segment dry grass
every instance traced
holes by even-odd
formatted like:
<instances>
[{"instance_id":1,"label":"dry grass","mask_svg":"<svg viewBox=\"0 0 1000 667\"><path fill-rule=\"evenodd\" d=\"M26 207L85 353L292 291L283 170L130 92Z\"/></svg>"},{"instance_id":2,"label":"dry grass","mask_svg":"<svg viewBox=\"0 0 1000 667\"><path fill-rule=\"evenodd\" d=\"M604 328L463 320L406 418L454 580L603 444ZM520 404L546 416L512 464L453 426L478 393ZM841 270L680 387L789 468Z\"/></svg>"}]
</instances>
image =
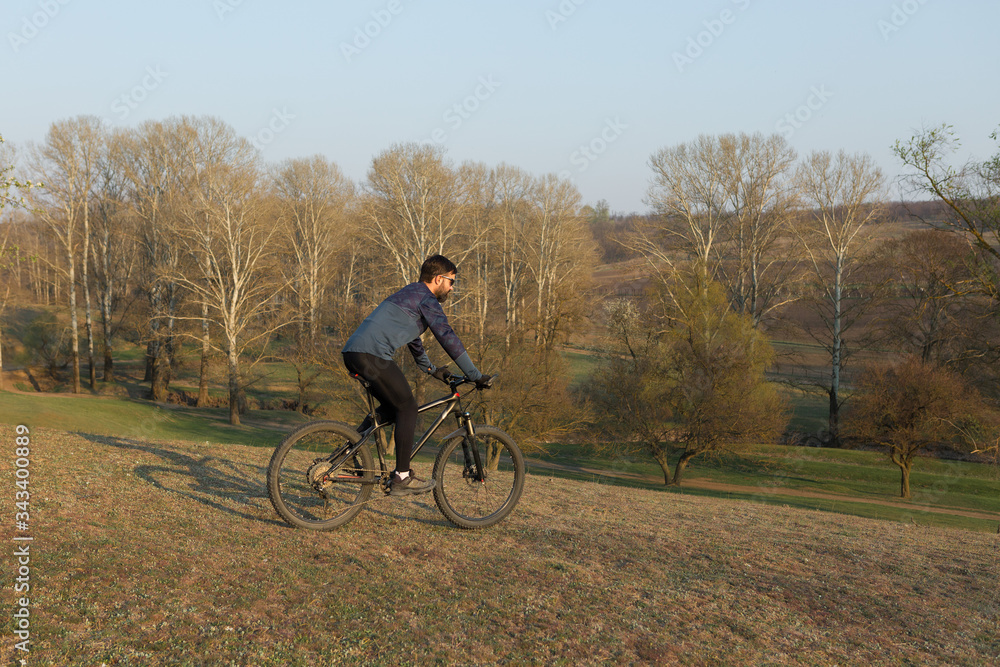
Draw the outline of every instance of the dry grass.
<instances>
[{"instance_id":1,"label":"dry grass","mask_svg":"<svg viewBox=\"0 0 1000 667\"><path fill-rule=\"evenodd\" d=\"M428 500L378 499L349 526L331 533L296 532L278 521L265 497L263 474L269 452L260 448L151 442L37 429L32 435L32 665L622 664L981 665L1000 661L1000 536L929 528L792 509L530 476L521 504L507 521L487 531L470 533L451 528ZM13 455L0 463L6 501L0 533L12 545ZM13 590L5 584L1 602L7 613L0 665L11 665ZM0 441L13 445L13 428L0 425ZM8 555L3 570L15 569Z\"/></svg>"}]
</instances>

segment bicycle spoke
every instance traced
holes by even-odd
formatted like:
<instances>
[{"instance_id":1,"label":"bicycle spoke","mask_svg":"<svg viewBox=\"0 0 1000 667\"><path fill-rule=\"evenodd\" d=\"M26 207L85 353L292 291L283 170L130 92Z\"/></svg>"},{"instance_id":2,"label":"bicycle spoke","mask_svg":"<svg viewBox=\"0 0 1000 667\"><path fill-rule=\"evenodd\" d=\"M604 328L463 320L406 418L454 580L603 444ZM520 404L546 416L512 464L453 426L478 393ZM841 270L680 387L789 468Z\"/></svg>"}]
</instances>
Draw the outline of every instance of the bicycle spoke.
<instances>
[{"instance_id":1,"label":"bicycle spoke","mask_svg":"<svg viewBox=\"0 0 1000 667\"><path fill-rule=\"evenodd\" d=\"M272 502L280 515L295 526L323 529L343 524L353 518L370 495L375 482L375 472L367 446L363 446L344 461L342 454L332 455L343 450L349 438L358 438L348 427L331 422L308 425L290 434L276 452L269 469L268 484Z\"/></svg>"},{"instance_id":2,"label":"bicycle spoke","mask_svg":"<svg viewBox=\"0 0 1000 667\"><path fill-rule=\"evenodd\" d=\"M462 437L447 443L439 455L435 465L435 476L437 480L435 498L441 511L451 521L462 528L475 528L491 525L507 515L519 498L523 484L524 467L522 455L508 435L494 429L482 428L476 438L481 461L485 468L485 475L480 475L473 458L469 456Z\"/></svg>"}]
</instances>

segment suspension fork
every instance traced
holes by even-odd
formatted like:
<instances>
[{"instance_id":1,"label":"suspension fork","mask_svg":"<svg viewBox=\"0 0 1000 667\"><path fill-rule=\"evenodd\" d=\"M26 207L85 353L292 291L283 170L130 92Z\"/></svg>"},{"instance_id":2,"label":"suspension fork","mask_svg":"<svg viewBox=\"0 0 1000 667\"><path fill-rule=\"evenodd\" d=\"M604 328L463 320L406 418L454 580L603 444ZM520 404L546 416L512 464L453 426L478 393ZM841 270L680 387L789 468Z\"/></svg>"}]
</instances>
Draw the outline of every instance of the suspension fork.
<instances>
[{"instance_id":1,"label":"suspension fork","mask_svg":"<svg viewBox=\"0 0 1000 667\"><path fill-rule=\"evenodd\" d=\"M476 472L475 481L480 482L485 481L486 475L486 471L476 439L474 426L469 412L462 412L457 418L467 434L463 438L462 444L464 460L466 468L472 468L473 462Z\"/></svg>"}]
</instances>

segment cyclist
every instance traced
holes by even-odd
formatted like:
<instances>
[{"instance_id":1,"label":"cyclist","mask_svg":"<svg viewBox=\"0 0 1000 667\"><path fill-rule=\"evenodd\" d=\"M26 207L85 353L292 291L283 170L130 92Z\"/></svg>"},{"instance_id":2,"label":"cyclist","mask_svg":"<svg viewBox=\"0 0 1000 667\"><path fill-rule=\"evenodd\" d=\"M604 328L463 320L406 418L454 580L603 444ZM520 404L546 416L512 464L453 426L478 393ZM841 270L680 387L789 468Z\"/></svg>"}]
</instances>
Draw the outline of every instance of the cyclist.
<instances>
[{"instance_id":1,"label":"cyclist","mask_svg":"<svg viewBox=\"0 0 1000 667\"><path fill-rule=\"evenodd\" d=\"M429 328L442 347L467 377L481 385L488 385L490 379L478 370L450 325L441 306L454 288L457 271L455 264L441 254L426 258L421 267L419 281L402 288L384 300L360 325L347 341L342 351L345 367L370 383L371 392L379 402L379 418L395 422L394 436L396 465L391 477L390 495L401 496L428 492L434 488L435 480L424 480L416 477L410 465L417 415L417 403L403 372L392 358L397 350L407 344L418 367L444 382L451 375L444 367L438 368L431 363L419 336ZM361 433L371 425L367 418L358 429Z\"/></svg>"}]
</instances>

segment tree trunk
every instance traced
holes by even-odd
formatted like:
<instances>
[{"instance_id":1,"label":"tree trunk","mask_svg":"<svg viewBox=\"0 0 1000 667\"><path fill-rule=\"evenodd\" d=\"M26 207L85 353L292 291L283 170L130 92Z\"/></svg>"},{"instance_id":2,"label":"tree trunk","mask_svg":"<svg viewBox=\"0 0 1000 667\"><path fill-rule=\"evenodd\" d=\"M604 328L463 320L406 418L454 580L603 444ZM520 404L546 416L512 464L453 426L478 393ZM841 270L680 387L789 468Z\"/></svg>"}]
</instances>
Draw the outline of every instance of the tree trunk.
<instances>
[{"instance_id":1,"label":"tree trunk","mask_svg":"<svg viewBox=\"0 0 1000 667\"><path fill-rule=\"evenodd\" d=\"M70 308L71 326L72 371L73 393L77 394L81 393L80 359L78 319L76 293L75 276L75 264L71 257L69 263L69 271L68 284Z\"/></svg>"},{"instance_id":2,"label":"tree trunk","mask_svg":"<svg viewBox=\"0 0 1000 667\"><path fill-rule=\"evenodd\" d=\"M202 339L201 362L199 376L199 392L196 404L197 408L207 406L209 397L208 392L208 377L210 346L210 337L209 322L207 318L208 312L208 308L207 304L203 304L202 309L202 326L203 334Z\"/></svg>"},{"instance_id":3,"label":"tree trunk","mask_svg":"<svg viewBox=\"0 0 1000 667\"><path fill-rule=\"evenodd\" d=\"M84 270L84 288L85 310L85 327L87 338L87 349L89 374L88 378L92 392L97 390L96 381L96 368L94 350L94 344L93 321L87 274Z\"/></svg>"},{"instance_id":4,"label":"tree trunk","mask_svg":"<svg viewBox=\"0 0 1000 667\"><path fill-rule=\"evenodd\" d=\"M297 363L295 367L296 369L297 376L298 396L296 404L296 411L304 415L304 403L306 391L306 383L303 372L302 365Z\"/></svg>"},{"instance_id":5,"label":"tree trunk","mask_svg":"<svg viewBox=\"0 0 1000 667\"><path fill-rule=\"evenodd\" d=\"M108 383L113 382L113 346L111 329L112 325L112 305L114 296L114 280L111 274L110 262L108 256L108 247L110 243L110 230L106 227L103 234L103 251L101 255L101 262L103 266L104 280L103 288L99 291L99 300L102 323L103 351L103 382ZM95 243L94 258L95 267L98 262Z\"/></svg>"},{"instance_id":6,"label":"tree trunk","mask_svg":"<svg viewBox=\"0 0 1000 667\"><path fill-rule=\"evenodd\" d=\"M685 451L681 456L677 463L674 474L672 484L675 486L680 486L682 475L688 463L696 454Z\"/></svg>"},{"instance_id":7,"label":"tree trunk","mask_svg":"<svg viewBox=\"0 0 1000 667\"><path fill-rule=\"evenodd\" d=\"M175 337L174 333L176 320L175 316L177 308L178 298L178 286L174 283L170 283L170 297L168 301L167 322L167 334L164 347L166 355L166 360L164 382L164 394L172 380L172 372L176 362Z\"/></svg>"},{"instance_id":8,"label":"tree trunk","mask_svg":"<svg viewBox=\"0 0 1000 667\"><path fill-rule=\"evenodd\" d=\"M829 401L828 408L829 412L828 421L828 440L824 445L832 447L837 447L839 436L839 401L838 384L832 384L828 392Z\"/></svg>"},{"instance_id":9,"label":"tree trunk","mask_svg":"<svg viewBox=\"0 0 1000 667\"><path fill-rule=\"evenodd\" d=\"M152 340L147 343L147 348L145 356L145 368L142 382L151 382L152 380L153 369L156 352L157 343Z\"/></svg>"},{"instance_id":10,"label":"tree trunk","mask_svg":"<svg viewBox=\"0 0 1000 667\"><path fill-rule=\"evenodd\" d=\"M159 402L164 402L167 397L167 388L169 380L169 374L168 370L169 362L165 347L162 343L158 343L152 365L151 384L151 394L152 400Z\"/></svg>"},{"instance_id":11,"label":"tree trunk","mask_svg":"<svg viewBox=\"0 0 1000 667\"><path fill-rule=\"evenodd\" d=\"M907 499L911 499L910 484L910 463L906 461L901 462L897 462L901 472L900 483L900 490L901 498Z\"/></svg>"},{"instance_id":12,"label":"tree trunk","mask_svg":"<svg viewBox=\"0 0 1000 667\"><path fill-rule=\"evenodd\" d=\"M103 382L108 383L113 382L114 378L113 365L113 351L110 333L105 328L103 347Z\"/></svg>"},{"instance_id":13,"label":"tree trunk","mask_svg":"<svg viewBox=\"0 0 1000 667\"><path fill-rule=\"evenodd\" d=\"M238 358L236 352L234 341L230 341L227 347L228 371L229 413L229 423L232 425L240 425L239 408L240 397L239 393L238 372Z\"/></svg>"},{"instance_id":14,"label":"tree trunk","mask_svg":"<svg viewBox=\"0 0 1000 667\"><path fill-rule=\"evenodd\" d=\"M836 261L832 302L833 311L832 328L831 386L829 392L829 416L828 429L830 446L837 446L839 442L839 392L842 358L842 314L841 309L842 303L843 257L838 255Z\"/></svg>"},{"instance_id":15,"label":"tree trunk","mask_svg":"<svg viewBox=\"0 0 1000 667\"><path fill-rule=\"evenodd\" d=\"M88 375L91 391L96 391L96 369L94 353L94 340L92 311L90 294L89 275L90 235L88 207L84 206L83 220L84 224L82 259L82 278L85 306L85 328L87 339Z\"/></svg>"},{"instance_id":16,"label":"tree trunk","mask_svg":"<svg viewBox=\"0 0 1000 667\"><path fill-rule=\"evenodd\" d=\"M101 310L103 346L103 382L108 383L113 382L113 346L111 329L110 294L106 292L101 298Z\"/></svg>"},{"instance_id":17,"label":"tree trunk","mask_svg":"<svg viewBox=\"0 0 1000 667\"><path fill-rule=\"evenodd\" d=\"M671 483L670 465L666 455L654 454L654 458L659 465L663 474L664 481L664 485L668 487Z\"/></svg>"}]
</instances>

